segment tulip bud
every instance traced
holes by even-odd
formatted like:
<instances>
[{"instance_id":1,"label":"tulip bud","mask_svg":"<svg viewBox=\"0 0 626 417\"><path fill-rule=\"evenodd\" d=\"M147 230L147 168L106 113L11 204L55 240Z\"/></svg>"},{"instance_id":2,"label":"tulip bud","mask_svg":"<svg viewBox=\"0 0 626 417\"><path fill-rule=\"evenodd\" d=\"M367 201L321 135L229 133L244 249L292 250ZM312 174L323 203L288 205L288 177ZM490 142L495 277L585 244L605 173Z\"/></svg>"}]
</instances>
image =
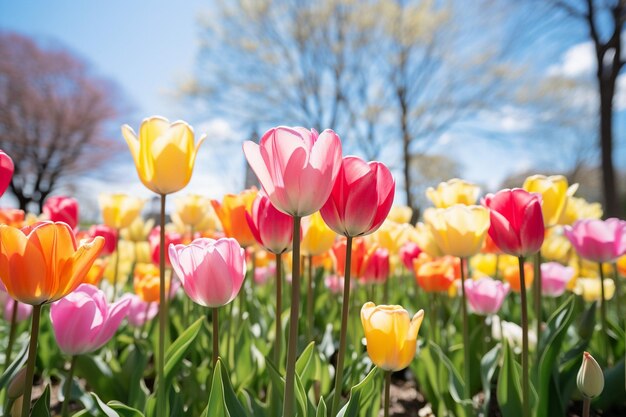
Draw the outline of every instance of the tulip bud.
<instances>
[{"instance_id":1,"label":"tulip bud","mask_svg":"<svg viewBox=\"0 0 626 417\"><path fill-rule=\"evenodd\" d=\"M7 397L12 400L14 400L22 396L24 392L25 381L26 377L26 367L24 367L13 377L8 387L7 392Z\"/></svg>"},{"instance_id":2,"label":"tulip bud","mask_svg":"<svg viewBox=\"0 0 626 417\"><path fill-rule=\"evenodd\" d=\"M591 399L597 397L602 393L604 386L604 377L602 369L593 357L588 352L584 352L582 364L577 376L577 384L578 388L584 396Z\"/></svg>"}]
</instances>

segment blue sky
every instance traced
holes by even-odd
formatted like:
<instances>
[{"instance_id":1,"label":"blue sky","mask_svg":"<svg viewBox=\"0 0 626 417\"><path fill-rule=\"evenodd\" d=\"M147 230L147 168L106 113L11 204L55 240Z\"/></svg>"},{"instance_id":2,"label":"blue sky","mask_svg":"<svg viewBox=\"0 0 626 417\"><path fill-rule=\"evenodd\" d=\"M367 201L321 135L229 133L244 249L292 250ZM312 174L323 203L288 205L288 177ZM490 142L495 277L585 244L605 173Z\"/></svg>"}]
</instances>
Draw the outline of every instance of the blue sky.
<instances>
[{"instance_id":1,"label":"blue sky","mask_svg":"<svg viewBox=\"0 0 626 417\"><path fill-rule=\"evenodd\" d=\"M155 114L188 121L199 131L210 130L212 139L207 141L198 158L197 169L187 190L217 197L226 192L236 192L241 187L244 163L240 143L248 132L236 132L224 119L200 120L171 94L178 84L193 72L198 46L198 15L210 8L210 0L161 1L136 0L82 1L58 0L53 2L39 0L35 1L0 1L0 29L15 31L43 41L59 42L86 60L98 74L117 82L132 109L119 121L137 128L142 118ZM469 144L467 138L456 131L445 137L434 150L445 153L454 148L462 165L464 178L486 185L493 190L507 174L527 168L534 162L534 155L522 145L514 149L515 157L511 158L511 148L486 140L473 140ZM106 179L99 175L90 175L78 185L79 197L87 209L95 209L95 191L112 192L120 190L146 196L151 196L138 182L129 153L121 156L110 167ZM588 62L591 58L585 47L577 46L564 51L560 61L555 63L551 70L565 73L591 71ZM523 132L523 123L512 115L509 120L497 119L503 131L515 132L516 128ZM623 146L616 156L616 162L623 161L625 151Z\"/></svg>"}]
</instances>

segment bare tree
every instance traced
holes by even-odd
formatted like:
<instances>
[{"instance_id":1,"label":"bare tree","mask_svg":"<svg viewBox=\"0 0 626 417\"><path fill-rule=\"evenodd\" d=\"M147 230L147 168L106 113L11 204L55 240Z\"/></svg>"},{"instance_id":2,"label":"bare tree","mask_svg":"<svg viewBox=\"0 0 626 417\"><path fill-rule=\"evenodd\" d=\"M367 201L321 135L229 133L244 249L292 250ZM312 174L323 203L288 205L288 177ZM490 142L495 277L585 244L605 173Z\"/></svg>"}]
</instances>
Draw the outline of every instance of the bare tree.
<instances>
[{"instance_id":1,"label":"bare tree","mask_svg":"<svg viewBox=\"0 0 626 417\"><path fill-rule=\"evenodd\" d=\"M85 64L70 53L60 48L43 48L24 36L8 33L0 33L0 141L0 147L13 157L15 172L10 188L22 209L28 209L31 203L36 204L40 211L44 200L55 188L63 178L93 169L115 154L118 143L105 135L105 125L116 115L118 106L114 94L115 88L109 83L93 75Z\"/></svg>"}]
</instances>

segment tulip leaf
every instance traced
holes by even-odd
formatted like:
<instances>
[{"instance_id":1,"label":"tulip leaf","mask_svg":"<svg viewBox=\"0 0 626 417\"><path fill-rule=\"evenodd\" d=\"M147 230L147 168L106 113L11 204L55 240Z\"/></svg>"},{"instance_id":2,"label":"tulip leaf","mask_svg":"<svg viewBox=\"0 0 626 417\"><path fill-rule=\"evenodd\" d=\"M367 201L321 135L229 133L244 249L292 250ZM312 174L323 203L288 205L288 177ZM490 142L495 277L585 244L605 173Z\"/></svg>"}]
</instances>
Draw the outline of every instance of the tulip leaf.
<instances>
[{"instance_id":1,"label":"tulip leaf","mask_svg":"<svg viewBox=\"0 0 626 417\"><path fill-rule=\"evenodd\" d=\"M361 414L361 410L365 411L370 410L373 408L370 403L374 401L374 396L379 397L380 395L378 388L380 386L376 382L377 377L380 373L378 368L374 367L362 381L351 389L349 401L345 405L338 413L336 417L359 417Z\"/></svg>"},{"instance_id":2,"label":"tulip leaf","mask_svg":"<svg viewBox=\"0 0 626 417\"><path fill-rule=\"evenodd\" d=\"M431 341L430 342L430 347L437 355L448 371L449 375L449 388L450 394L457 403L460 404L471 403L471 400L467 400L463 399L464 387L465 385L457 369L447 356L446 356L438 345Z\"/></svg>"},{"instance_id":3,"label":"tulip leaf","mask_svg":"<svg viewBox=\"0 0 626 417\"><path fill-rule=\"evenodd\" d=\"M15 376L23 367L26 363L28 355L29 344L27 342L17 356L0 377L0 391L6 386L8 386Z\"/></svg>"},{"instance_id":4,"label":"tulip leaf","mask_svg":"<svg viewBox=\"0 0 626 417\"><path fill-rule=\"evenodd\" d=\"M317 408L316 417L326 417L327 415L327 408L323 397L320 397L320 400Z\"/></svg>"},{"instance_id":5,"label":"tulip leaf","mask_svg":"<svg viewBox=\"0 0 626 417\"><path fill-rule=\"evenodd\" d=\"M171 345L167 350L165 357L164 375L164 379L166 387L169 387L177 369L198 335L205 317L202 317L189 326Z\"/></svg>"},{"instance_id":6,"label":"tulip leaf","mask_svg":"<svg viewBox=\"0 0 626 417\"><path fill-rule=\"evenodd\" d=\"M547 329L543 334L542 340L545 341L541 355L537 372L537 379L536 384L538 391L538 400L536 417L547 417L564 413L565 402L561 397L558 387L558 357L568 329L573 320L573 313L575 299L573 295L555 311L548 321Z\"/></svg>"},{"instance_id":7,"label":"tulip leaf","mask_svg":"<svg viewBox=\"0 0 626 417\"><path fill-rule=\"evenodd\" d=\"M501 345L498 344L485 354L481 360L480 366L481 372L481 379L483 387L484 398L483 411L484 415L488 415L491 397L491 383L497 369L499 356L500 358Z\"/></svg>"},{"instance_id":8,"label":"tulip leaf","mask_svg":"<svg viewBox=\"0 0 626 417\"><path fill-rule=\"evenodd\" d=\"M315 343L311 342L305 349L297 360L296 363L296 372L300 379L307 392L314 380L316 372L315 349Z\"/></svg>"},{"instance_id":9,"label":"tulip leaf","mask_svg":"<svg viewBox=\"0 0 626 417\"><path fill-rule=\"evenodd\" d=\"M32 416L43 417L50 417L50 386L47 384L42 394L32 407L31 414Z\"/></svg>"},{"instance_id":10,"label":"tulip leaf","mask_svg":"<svg viewBox=\"0 0 626 417\"><path fill-rule=\"evenodd\" d=\"M248 414L237 398L231 384L226 370L221 360L217 361L213 376L208 404L203 413L203 416L212 417L248 417Z\"/></svg>"},{"instance_id":11,"label":"tulip leaf","mask_svg":"<svg viewBox=\"0 0 626 417\"><path fill-rule=\"evenodd\" d=\"M593 404L599 409L606 409L615 404L623 403L624 399L624 390L626 385L625 366L625 360L623 356L613 367L604 370L605 384L604 389L602 393Z\"/></svg>"},{"instance_id":12,"label":"tulip leaf","mask_svg":"<svg viewBox=\"0 0 626 417\"><path fill-rule=\"evenodd\" d=\"M522 398L521 377L511 348L505 340L503 350L504 356L498 379L497 390L497 397L502 415L509 417L522 417Z\"/></svg>"}]
</instances>

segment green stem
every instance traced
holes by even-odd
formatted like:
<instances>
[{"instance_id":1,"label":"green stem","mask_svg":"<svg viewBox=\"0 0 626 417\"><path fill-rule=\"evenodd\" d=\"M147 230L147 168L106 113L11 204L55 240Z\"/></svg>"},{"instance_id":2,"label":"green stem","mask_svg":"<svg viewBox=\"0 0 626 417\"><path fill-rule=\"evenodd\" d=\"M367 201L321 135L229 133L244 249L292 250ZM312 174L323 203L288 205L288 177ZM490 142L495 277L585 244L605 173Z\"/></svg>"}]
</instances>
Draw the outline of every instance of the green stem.
<instances>
[{"instance_id":1,"label":"green stem","mask_svg":"<svg viewBox=\"0 0 626 417\"><path fill-rule=\"evenodd\" d=\"M28 417L30 413L30 407L35 365L37 353L37 345L39 330L40 316L42 305L35 305L33 308L32 317L31 334L27 364L24 394L22 404L22 410L21 417Z\"/></svg>"},{"instance_id":2,"label":"green stem","mask_svg":"<svg viewBox=\"0 0 626 417\"><path fill-rule=\"evenodd\" d=\"M388 304L389 302L389 277L386 277L385 281L383 285L383 302L384 304Z\"/></svg>"},{"instance_id":3,"label":"green stem","mask_svg":"<svg viewBox=\"0 0 626 417\"><path fill-rule=\"evenodd\" d=\"M230 305L228 314L229 318L227 326L227 337L226 354L225 358L227 363L230 364L231 362L231 346L232 332L234 317L234 307L235 303L233 300ZM278 369L279 364L276 364Z\"/></svg>"},{"instance_id":4,"label":"green stem","mask_svg":"<svg viewBox=\"0 0 626 417\"><path fill-rule=\"evenodd\" d=\"M120 255L119 250L120 230L116 228L116 232L115 255L115 261L113 275L113 292L112 301L115 301L117 293L117 285L119 269Z\"/></svg>"},{"instance_id":5,"label":"green stem","mask_svg":"<svg viewBox=\"0 0 626 417\"><path fill-rule=\"evenodd\" d=\"M277 368L280 369L281 350L282 340L282 259L280 254L276 254L276 310L275 315L276 324L274 346L274 363Z\"/></svg>"},{"instance_id":6,"label":"green stem","mask_svg":"<svg viewBox=\"0 0 626 417\"><path fill-rule=\"evenodd\" d=\"M339 351L338 352L335 384L331 412L331 416L336 416L337 414L342 392L344 364L346 347L346 335L347 331L350 301L350 281L351 267L352 237L348 236L346 243L346 251L344 277L343 295L342 304L342 317L340 335Z\"/></svg>"},{"instance_id":7,"label":"green stem","mask_svg":"<svg viewBox=\"0 0 626 417\"><path fill-rule=\"evenodd\" d=\"M293 220L294 227L293 236L292 271L292 290L288 345L286 371L286 380L284 396L283 417L291 417L295 416L295 399L294 395L295 379L295 369L298 335L298 324L300 305L300 231L301 217L294 215Z\"/></svg>"},{"instance_id":8,"label":"green stem","mask_svg":"<svg viewBox=\"0 0 626 417\"><path fill-rule=\"evenodd\" d=\"M160 219L160 256L159 261L160 283L159 326L159 332L157 374L157 417L164 417L166 414L166 389L163 378L164 376L165 336L167 322L166 309L167 300L165 290L165 220L166 194L161 194Z\"/></svg>"},{"instance_id":9,"label":"green stem","mask_svg":"<svg viewBox=\"0 0 626 417\"><path fill-rule=\"evenodd\" d=\"M607 320L606 301L604 285L604 272L602 267L602 263L599 263L600 286L601 292L600 304L601 320L602 332L604 356L606 363L610 365L611 361L609 357L609 343L607 329Z\"/></svg>"},{"instance_id":10,"label":"green stem","mask_svg":"<svg viewBox=\"0 0 626 417\"><path fill-rule=\"evenodd\" d=\"M467 308L465 284L465 276L464 259L460 257L461 284L462 292L462 309L463 331L463 336L464 370L465 389L464 398L471 401L471 387L470 354L470 349L469 328ZM467 416L472 415L472 409L471 405L467 405Z\"/></svg>"},{"instance_id":11,"label":"green stem","mask_svg":"<svg viewBox=\"0 0 626 417\"><path fill-rule=\"evenodd\" d=\"M5 371L9 367L14 343L17 325L18 301L14 299L13 304L13 308L11 316L11 321L10 325L9 338L6 350L5 357Z\"/></svg>"},{"instance_id":12,"label":"green stem","mask_svg":"<svg viewBox=\"0 0 626 417\"><path fill-rule=\"evenodd\" d=\"M528 322L527 299L525 278L524 265L524 256L518 258L520 278L520 286L522 322L522 387L522 417L530 417L529 388L529 352L528 329Z\"/></svg>"},{"instance_id":13,"label":"green stem","mask_svg":"<svg viewBox=\"0 0 626 417\"><path fill-rule=\"evenodd\" d=\"M618 320L621 321L622 317L621 308L621 285L617 264L613 263L614 276L615 288L615 296L616 300L617 301L612 304L616 305L617 313Z\"/></svg>"},{"instance_id":14,"label":"green stem","mask_svg":"<svg viewBox=\"0 0 626 417\"><path fill-rule=\"evenodd\" d=\"M313 280L312 255L307 256L308 278L307 303L307 310L306 314L307 320L307 341L312 341L314 323L313 310L314 297L313 288Z\"/></svg>"},{"instance_id":15,"label":"green stem","mask_svg":"<svg viewBox=\"0 0 626 417\"><path fill-rule=\"evenodd\" d=\"M500 256L500 254L496 254L496 259L495 268L494 279L498 279L499 277Z\"/></svg>"},{"instance_id":16,"label":"green stem","mask_svg":"<svg viewBox=\"0 0 626 417\"><path fill-rule=\"evenodd\" d=\"M71 388L73 381L74 370L77 357L75 354L71 358L70 366L66 382L64 389L64 398L62 406L61 415L63 417L67 417L69 414L69 406L71 394Z\"/></svg>"},{"instance_id":17,"label":"green stem","mask_svg":"<svg viewBox=\"0 0 626 417\"><path fill-rule=\"evenodd\" d=\"M590 398L589 398L585 396L583 398L583 413L582 417L589 417L590 415Z\"/></svg>"},{"instance_id":18,"label":"green stem","mask_svg":"<svg viewBox=\"0 0 626 417\"><path fill-rule=\"evenodd\" d=\"M213 340L212 361L214 368L215 368L219 355L219 327L218 308L212 308L212 318L213 332L212 336Z\"/></svg>"},{"instance_id":19,"label":"green stem","mask_svg":"<svg viewBox=\"0 0 626 417\"><path fill-rule=\"evenodd\" d=\"M536 332L537 344L539 345L541 335L542 313L542 284L541 261L541 252L537 252L535 256L534 268L535 294L534 293L535 298L534 302L535 312L535 317L537 321ZM537 349L537 355L540 355L539 349Z\"/></svg>"},{"instance_id":20,"label":"green stem","mask_svg":"<svg viewBox=\"0 0 626 417\"><path fill-rule=\"evenodd\" d=\"M384 417L389 417L390 403L390 397L391 375L391 371L385 371L385 380L384 401Z\"/></svg>"}]
</instances>

